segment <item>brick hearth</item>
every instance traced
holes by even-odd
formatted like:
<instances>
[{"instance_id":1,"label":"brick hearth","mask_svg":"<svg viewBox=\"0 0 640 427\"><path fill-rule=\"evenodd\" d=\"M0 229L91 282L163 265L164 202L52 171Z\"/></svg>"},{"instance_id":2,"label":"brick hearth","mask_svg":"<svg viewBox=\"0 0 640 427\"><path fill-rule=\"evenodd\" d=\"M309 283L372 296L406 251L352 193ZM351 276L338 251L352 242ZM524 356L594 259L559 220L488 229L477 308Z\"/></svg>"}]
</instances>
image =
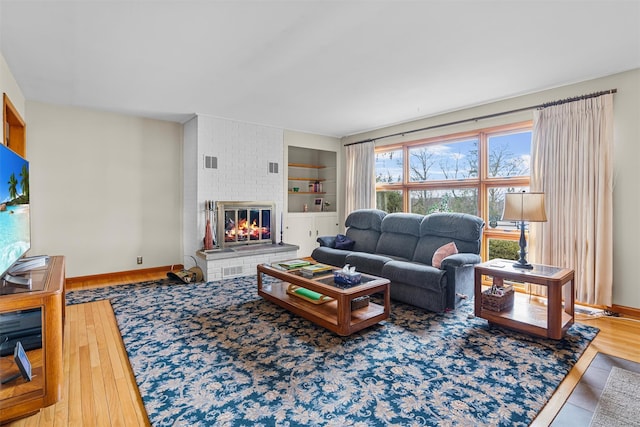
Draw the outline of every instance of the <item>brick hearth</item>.
<instances>
[{"instance_id":1,"label":"brick hearth","mask_svg":"<svg viewBox=\"0 0 640 427\"><path fill-rule=\"evenodd\" d=\"M240 246L229 248L204 251L202 250L197 252L197 261L198 265L202 270L204 275L205 281L211 281L234 277L256 274L257 264L278 262L283 260L296 258L297 254L298 246L289 244L261 244L255 245Z\"/></svg>"}]
</instances>

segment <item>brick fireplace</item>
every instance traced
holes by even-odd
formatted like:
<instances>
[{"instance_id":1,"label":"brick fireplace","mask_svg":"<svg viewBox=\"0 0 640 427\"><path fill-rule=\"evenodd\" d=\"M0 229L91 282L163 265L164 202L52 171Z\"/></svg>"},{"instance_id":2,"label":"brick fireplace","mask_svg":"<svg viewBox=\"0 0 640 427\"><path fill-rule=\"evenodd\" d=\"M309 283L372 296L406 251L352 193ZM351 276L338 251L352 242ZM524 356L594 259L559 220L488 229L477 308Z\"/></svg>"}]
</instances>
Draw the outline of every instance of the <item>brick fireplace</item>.
<instances>
[{"instance_id":1,"label":"brick fireplace","mask_svg":"<svg viewBox=\"0 0 640 427\"><path fill-rule=\"evenodd\" d=\"M207 201L204 206L209 212L209 220L215 229L214 238L215 245L214 249L198 251L197 255L201 260L205 280L209 281L255 273L257 265L263 263L268 263L297 257L297 246L276 242L276 203L256 201L252 202L232 201L211 202Z\"/></svg>"},{"instance_id":2,"label":"brick fireplace","mask_svg":"<svg viewBox=\"0 0 640 427\"><path fill-rule=\"evenodd\" d=\"M296 257L298 246L280 244L281 215L286 189L284 173L284 138L282 129L224 119L198 114L184 124L183 150L184 174L183 248L186 267L196 253L196 262L202 269L207 281L217 280L223 278L256 274L256 265L260 263L273 262ZM213 250L203 251L203 245L207 219L213 217L226 217L226 210L232 211L229 217L236 227L246 220L247 230L226 234L228 230L212 229L217 245ZM250 206L247 212L242 205L248 201L268 200L270 213L266 215L262 206ZM226 203L222 214L218 212L218 206L207 201L225 201L240 204L230 209ZM214 228L216 223L211 221Z\"/></svg>"}]
</instances>

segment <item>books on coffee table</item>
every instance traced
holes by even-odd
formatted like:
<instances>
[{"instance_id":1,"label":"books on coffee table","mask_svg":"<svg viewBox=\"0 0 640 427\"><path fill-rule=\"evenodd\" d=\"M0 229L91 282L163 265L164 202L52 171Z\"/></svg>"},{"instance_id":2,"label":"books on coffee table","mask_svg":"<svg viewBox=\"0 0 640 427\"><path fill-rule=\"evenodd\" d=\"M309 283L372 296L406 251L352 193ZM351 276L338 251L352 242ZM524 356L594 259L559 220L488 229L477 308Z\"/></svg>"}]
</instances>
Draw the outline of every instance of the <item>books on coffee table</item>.
<instances>
[{"instance_id":1,"label":"books on coffee table","mask_svg":"<svg viewBox=\"0 0 640 427\"><path fill-rule=\"evenodd\" d=\"M288 270L290 270L311 265L311 262L305 260L297 259L293 259L295 260L284 261L279 263L279 265L287 269Z\"/></svg>"},{"instance_id":2,"label":"books on coffee table","mask_svg":"<svg viewBox=\"0 0 640 427\"><path fill-rule=\"evenodd\" d=\"M315 275L329 272L336 267L323 264L317 263L319 264L314 264L306 266L301 268L300 271L303 276L307 278L311 278Z\"/></svg>"}]
</instances>

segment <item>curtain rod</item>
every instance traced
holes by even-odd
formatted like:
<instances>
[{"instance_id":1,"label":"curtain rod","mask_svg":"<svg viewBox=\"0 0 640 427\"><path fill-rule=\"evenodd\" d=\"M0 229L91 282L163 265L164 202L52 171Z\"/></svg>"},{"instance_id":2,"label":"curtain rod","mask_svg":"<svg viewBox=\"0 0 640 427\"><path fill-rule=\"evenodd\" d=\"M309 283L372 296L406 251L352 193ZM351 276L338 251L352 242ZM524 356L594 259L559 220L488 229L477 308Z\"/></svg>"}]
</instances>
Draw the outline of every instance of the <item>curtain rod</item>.
<instances>
[{"instance_id":1,"label":"curtain rod","mask_svg":"<svg viewBox=\"0 0 640 427\"><path fill-rule=\"evenodd\" d=\"M346 144L343 146L348 146L363 143L370 142L397 136L403 136L408 134L450 126L469 122L482 120L535 109L541 109L562 104L601 96L607 94L613 94L617 93L617 89L610 89L607 90L579 96L549 102L532 106L481 116L425 127L396 133L358 141Z\"/></svg>"}]
</instances>

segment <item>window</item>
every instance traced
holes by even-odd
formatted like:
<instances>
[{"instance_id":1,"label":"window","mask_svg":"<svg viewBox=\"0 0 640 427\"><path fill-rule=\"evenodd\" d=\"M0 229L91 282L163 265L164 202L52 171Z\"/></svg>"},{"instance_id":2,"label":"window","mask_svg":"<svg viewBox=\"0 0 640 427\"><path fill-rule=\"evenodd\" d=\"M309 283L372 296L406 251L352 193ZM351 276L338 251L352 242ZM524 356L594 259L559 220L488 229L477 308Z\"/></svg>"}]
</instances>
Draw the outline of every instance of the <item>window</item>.
<instances>
[{"instance_id":1,"label":"window","mask_svg":"<svg viewBox=\"0 0 640 427\"><path fill-rule=\"evenodd\" d=\"M381 210L391 213L396 212L403 212L403 195L401 190L390 190L388 191L378 191L376 195L376 207Z\"/></svg>"},{"instance_id":2,"label":"window","mask_svg":"<svg viewBox=\"0 0 640 427\"><path fill-rule=\"evenodd\" d=\"M506 178L518 176L529 176L530 155L531 149L531 131L488 136L488 152L489 156L488 175L489 178Z\"/></svg>"},{"instance_id":3,"label":"window","mask_svg":"<svg viewBox=\"0 0 640 427\"><path fill-rule=\"evenodd\" d=\"M528 191L530 178L531 122L432 138L376 148L376 206L388 212L409 212L423 214L438 212L460 212L481 216L487 225L483 234L482 257L486 260L494 258L517 258L519 231L519 223L501 220L505 192Z\"/></svg>"},{"instance_id":4,"label":"window","mask_svg":"<svg viewBox=\"0 0 640 427\"><path fill-rule=\"evenodd\" d=\"M431 189L409 190L410 204L410 212L424 215L435 212L454 212L467 213L477 215L477 209L478 203L477 196L478 192L476 188L472 187L468 188L442 189Z\"/></svg>"},{"instance_id":5,"label":"window","mask_svg":"<svg viewBox=\"0 0 640 427\"><path fill-rule=\"evenodd\" d=\"M436 142L409 148L409 182L421 182L445 180L457 180L471 178L477 178L478 168L478 142L476 138L472 140L438 143Z\"/></svg>"},{"instance_id":6,"label":"window","mask_svg":"<svg viewBox=\"0 0 640 427\"><path fill-rule=\"evenodd\" d=\"M376 152L375 158L376 176L376 182L378 183L393 184L402 183L403 171L403 149L396 149L380 152Z\"/></svg>"},{"instance_id":7,"label":"window","mask_svg":"<svg viewBox=\"0 0 640 427\"><path fill-rule=\"evenodd\" d=\"M529 186L525 187L487 187L488 201L488 216L486 219L486 225L492 229L498 229L512 231L518 229L519 224L515 221L503 221L501 218L504 207L505 193L516 192L529 191Z\"/></svg>"}]
</instances>

